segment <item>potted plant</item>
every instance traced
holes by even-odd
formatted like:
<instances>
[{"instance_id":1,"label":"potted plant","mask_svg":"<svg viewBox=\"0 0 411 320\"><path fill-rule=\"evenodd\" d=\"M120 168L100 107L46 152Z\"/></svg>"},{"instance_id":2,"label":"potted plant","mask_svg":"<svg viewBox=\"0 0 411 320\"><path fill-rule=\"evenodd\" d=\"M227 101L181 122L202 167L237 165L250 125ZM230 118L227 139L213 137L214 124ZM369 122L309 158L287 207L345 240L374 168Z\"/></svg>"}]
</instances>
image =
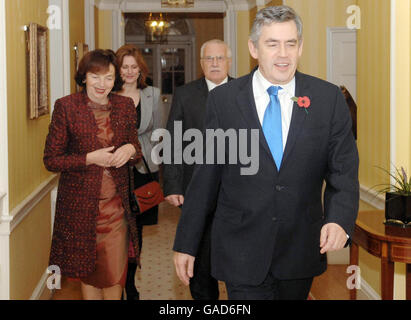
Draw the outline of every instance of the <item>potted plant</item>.
<instances>
[{"instance_id":1,"label":"potted plant","mask_svg":"<svg viewBox=\"0 0 411 320\"><path fill-rule=\"evenodd\" d=\"M381 169L394 179L393 183L378 185L380 186L385 186L379 190L378 193L385 193L386 197L385 204L385 217L386 219L385 224L398 225L404 227L411 227L411 176L409 180L406 172L403 167L399 168L395 167L395 171L392 173L382 168Z\"/></svg>"}]
</instances>

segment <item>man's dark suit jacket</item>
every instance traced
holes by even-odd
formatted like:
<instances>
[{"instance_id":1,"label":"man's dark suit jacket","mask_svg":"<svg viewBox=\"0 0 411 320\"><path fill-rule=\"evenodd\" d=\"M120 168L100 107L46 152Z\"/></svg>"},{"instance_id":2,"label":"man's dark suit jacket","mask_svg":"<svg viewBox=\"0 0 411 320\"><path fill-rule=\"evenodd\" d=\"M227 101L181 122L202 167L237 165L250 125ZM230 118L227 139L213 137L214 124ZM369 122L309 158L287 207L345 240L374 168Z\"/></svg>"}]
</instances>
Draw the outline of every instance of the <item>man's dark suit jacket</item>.
<instances>
[{"instance_id":1,"label":"man's dark suit jacket","mask_svg":"<svg viewBox=\"0 0 411 320\"><path fill-rule=\"evenodd\" d=\"M256 109L252 88L252 73L215 89L208 96L205 128L216 129L259 129L259 169L256 175L240 175L241 164L211 165L197 165L185 196L185 200L175 239L173 250L195 256L207 216L215 210L212 228L211 263L213 276L217 279L236 284L258 285L266 278L271 266L275 277L279 279L295 279L312 277L320 274L326 270L326 255L320 255L320 230L325 223L334 222L341 226L348 235L352 234L358 210L359 196L358 167L358 153L352 132L350 115L344 98L338 87L319 79L296 72L296 97L310 97L311 105L305 110L294 103L290 127L281 167L278 171L261 128ZM324 208L322 202L322 188L325 179ZM228 155L228 143L224 149ZM250 138L248 138L248 148L250 151Z\"/></svg>"},{"instance_id":2,"label":"man's dark suit jacket","mask_svg":"<svg viewBox=\"0 0 411 320\"><path fill-rule=\"evenodd\" d=\"M203 131L204 126L206 105L208 94L209 93L205 77L203 77L176 88L172 103L166 128L170 133L172 138L174 135L174 121L182 121L183 135L185 130L193 128ZM165 196L175 194L184 195L193 173L194 165L185 164L183 160L183 164L164 164L164 192ZM183 150L191 142L183 141ZM228 80L230 81L234 78L228 77Z\"/></svg>"}]
</instances>

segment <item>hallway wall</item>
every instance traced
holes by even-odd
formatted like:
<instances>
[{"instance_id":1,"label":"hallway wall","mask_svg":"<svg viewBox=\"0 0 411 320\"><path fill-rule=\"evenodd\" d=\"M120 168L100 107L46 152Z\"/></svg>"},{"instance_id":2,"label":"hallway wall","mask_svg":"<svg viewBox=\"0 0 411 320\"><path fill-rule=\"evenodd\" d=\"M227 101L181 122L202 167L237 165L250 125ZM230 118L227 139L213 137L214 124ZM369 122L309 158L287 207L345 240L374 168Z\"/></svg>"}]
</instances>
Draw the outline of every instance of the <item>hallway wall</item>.
<instances>
[{"instance_id":1,"label":"hallway wall","mask_svg":"<svg viewBox=\"0 0 411 320\"><path fill-rule=\"evenodd\" d=\"M44 143L50 119L49 113L35 120L28 120L28 105L26 61L26 44L25 33L21 27L33 21L46 27L48 0L6 0L6 9L7 81L8 136L9 178L9 200L11 214L17 215L21 206L34 191L52 175L44 167L42 162ZM50 240L50 204L44 206L45 199L33 207L24 220L14 228L10 236L10 299L28 299L47 267L47 263L45 249ZM37 233L35 226L44 226L47 233Z\"/></svg>"},{"instance_id":2,"label":"hallway wall","mask_svg":"<svg viewBox=\"0 0 411 320\"><path fill-rule=\"evenodd\" d=\"M28 120L28 103L29 97L27 87L26 42L25 33L21 27L32 21L46 27L48 16L47 11L49 0L6 0L6 7L7 87L9 182L9 197L10 213L14 218L11 224L10 245L10 299L29 299L40 282L45 276L48 260L51 238L51 217L50 192L56 181L55 175L44 168L43 161L44 145L50 121L51 114L44 115L34 120ZM79 42L85 42L84 11L84 0L69 0L69 6L71 85L71 91L75 92L75 84L73 79L75 71L74 60L74 43ZM54 70L48 70L49 74Z\"/></svg>"}]
</instances>

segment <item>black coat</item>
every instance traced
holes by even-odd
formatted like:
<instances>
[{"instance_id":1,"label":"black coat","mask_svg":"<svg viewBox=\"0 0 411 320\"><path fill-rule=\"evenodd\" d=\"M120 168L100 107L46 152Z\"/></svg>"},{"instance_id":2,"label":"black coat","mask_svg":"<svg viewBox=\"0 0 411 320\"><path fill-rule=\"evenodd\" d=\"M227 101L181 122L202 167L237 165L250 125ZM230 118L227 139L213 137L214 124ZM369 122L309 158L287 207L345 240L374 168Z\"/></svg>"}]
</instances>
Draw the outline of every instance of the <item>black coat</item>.
<instances>
[{"instance_id":1,"label":"black coat","mask_svg":"<svg viewBox=\"0 0 411 320\"><path fill-rule=\"evenodd\" d=\"M320 255L320 230L325 223L333 222L339 224L349 236L353 232L359 204L358 153L352 132L350 114L343 96L338 87L319 79L296 72L296 97L308 96L312 102L307 111L294 103L289 132L280 171L278 171L261 128L257 113L252 90L252 73L215 89L209 94L205 128L240 129L257 129L259 133L259 171L254 175L240 175L241 164L219 165L197 165L185 196L185 200L175 239L173 250L195 256L197 251L206 219L209 214L214 213L211 252L212 275L217 279L233 283L258 285L265 279L273 262L274 276L279 279L294 279L312 277L320 274L326 270L326 255ZM322 204L322 189L324 179L327 183ZM224 149L228 155L228 144Z\"/></svg>"},{"instance_id":2,"label":"black coat","mask_svg":"<svg viewBox=\"0 0 411 320\"><path fill-rule=\"evenodd\" d=\"M206 81L204 77L198 79L176 88L173 99L167 123L167 129L174 138L174 121L182 121L182 130L183 134L188 129L197 129L202 131L204 127L206 106L207 98L209 93ZM184 195L191 178L194 169L194 165L184 163L180 164L175 164L173 159L171 164L164 164L164 192L165 196L175 194ZM183 150L191 142L183 141ZM228 77L228 80L230 81L234 78ZM174 144L172 141L172 151Z\"/></svg>"}]
</instances>

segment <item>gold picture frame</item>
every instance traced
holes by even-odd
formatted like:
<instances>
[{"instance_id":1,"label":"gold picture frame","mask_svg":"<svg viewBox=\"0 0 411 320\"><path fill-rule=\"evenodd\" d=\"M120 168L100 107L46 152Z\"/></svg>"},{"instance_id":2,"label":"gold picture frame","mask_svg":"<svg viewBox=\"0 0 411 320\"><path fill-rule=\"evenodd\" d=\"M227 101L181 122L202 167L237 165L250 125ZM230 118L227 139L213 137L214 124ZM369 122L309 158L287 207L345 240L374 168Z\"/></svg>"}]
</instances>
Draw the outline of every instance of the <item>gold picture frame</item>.
<instances>
[{"instance_id":1,"label":"gold picture frame","mask_svg":"<svg viewBox=\"0 0 411 320\"><path fill-rule=\"evenodd\" d=\"M28 85L29 93L29 119L35 119L45 114L49 113L48 70L48 29L35 23L31 23L25 27L28 47L28 77L29 87Z\"/></svg>"}]
</instances>

